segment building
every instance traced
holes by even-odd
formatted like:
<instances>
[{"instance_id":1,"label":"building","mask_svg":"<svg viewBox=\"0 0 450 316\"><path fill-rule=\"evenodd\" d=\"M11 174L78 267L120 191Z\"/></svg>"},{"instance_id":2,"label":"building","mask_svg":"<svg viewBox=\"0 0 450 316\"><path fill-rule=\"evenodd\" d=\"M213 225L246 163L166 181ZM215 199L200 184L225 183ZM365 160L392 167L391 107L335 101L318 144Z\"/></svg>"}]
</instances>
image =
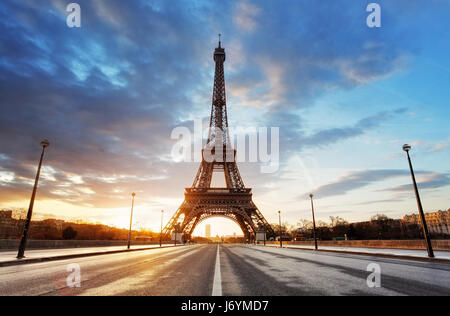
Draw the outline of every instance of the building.
<instances>
[{"instance_id":1,"label":"building","mask_svg":"<svg viewBox=\"0 0 450 316\"><path fill-rule=\"evenodd\" d=\"M19 237L22 229L22 224L23 222L12 217L13 213L13 212L9 210L4 210L6 211L0 211L0 239L17 238Z\"/></svg>"},{"instance_id":2,"label":"building","mask_svg":"<svg viewBox=\"0 0 450 316\"><path fill-rule=\"evenodd\" d=\"M5 211L0 211L0 221L11 221L12 219L12 212L11 210L7 210Z\"/></svg>"},{"instance_id":3,"label":"building","mask_svg":"<svg viewBox=\"0 0 450 316\"><path fill-rule=\"evenodd\" d=\"M208 223L205 227L205 236L206 238L210 238L211 236L211 225L209 224Z\"/></svg>"},{"instance_id":4,"label":"building","mask_svg":"<svg viewBox=\"0 0 450 316\"><path fill-rule=\"evenodd\" d=\"M431 213L425 213L425 218L430 233L448 235L450 235L450 208L446 211L439 211ZM422 225L421 220L419 214L413 214L409 215L405 215L402 220L402 224L413 224Z\"/></svg>"},{"instance_id":5,"label":"building","mask_svg":"<svg viewBox=\"0 0 450 316\"><path fill-rule=\"evenodd\" d=\"M63 228L63 224L66 222L64 220L52 219L46 219L42 221L40 221L40 223L41 225L55 228L58 232L62 232Z\"/></svg>"}]
</instances>

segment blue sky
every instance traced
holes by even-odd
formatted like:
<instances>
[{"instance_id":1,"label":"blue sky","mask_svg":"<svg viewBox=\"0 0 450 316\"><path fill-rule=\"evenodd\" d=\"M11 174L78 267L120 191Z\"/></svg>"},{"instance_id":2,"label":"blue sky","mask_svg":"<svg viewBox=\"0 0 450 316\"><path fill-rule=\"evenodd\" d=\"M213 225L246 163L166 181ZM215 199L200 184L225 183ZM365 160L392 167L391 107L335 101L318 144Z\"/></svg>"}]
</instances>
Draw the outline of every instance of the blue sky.
<instances>
[{"instance_id":1,"label":"blue sky","mask_svg":"<svg viewBox=\"0 0 450 316\"><path fill-rule=\"evenodd\" d=\"M382 28L367 28L367 1L218 1L80 1L82 28L66 27L66 1L6 1L0 3L0 208L27 207L39 152L39 141L47 136L51 142L36 205L36 215L43 217L53 215L64 218L80 218L126 227L131 191L137 192L136 226L158 228L160 209L171 215L182 202L184 187L190 187L198 167L196 163L176 163L169 158L174 141L169 136L176 126L191 126L194 119L208 120L214 69L212 54L217 44L217 34L221 33L227 56L225 71L230 126L263 126L280 126L280 170L273 174L262 174L254 164L241 164L240 169L246 185L253 188L255 202L270 222L276 222L277 209L282 209L283 219L294 225L300 218L310 218L307 196L312 191L317 197L317 216L321 221L337 215L351 221L366 220L379 212L397 218L416 210L407 163L400 145L411 142L413 163L417 171L424 207L428 211L449 208L450 177L449 157L450 43L449 1L380 1ZM213 233L231 233L239 228L224 220L213 223Z\"/></svg>"}]
</instances>

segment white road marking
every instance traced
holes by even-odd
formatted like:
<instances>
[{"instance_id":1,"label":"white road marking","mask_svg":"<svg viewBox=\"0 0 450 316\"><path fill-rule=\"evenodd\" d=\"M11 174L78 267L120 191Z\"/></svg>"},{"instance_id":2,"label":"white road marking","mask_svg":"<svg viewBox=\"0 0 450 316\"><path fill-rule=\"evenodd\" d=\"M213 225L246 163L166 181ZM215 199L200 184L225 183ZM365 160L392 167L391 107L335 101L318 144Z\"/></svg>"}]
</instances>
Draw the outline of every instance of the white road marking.
<instances>
[{"instance_id":1,"label":"white road marking","mask_svg":"<svg viewBox=\"0 0 450 316\"><path fill-rule=\"evenodd\" d=\"M213 283L212 296L222 296L222 282L221 278L220 261L220 248L218 244L217 251L216 261L215 268L214 279Z\"/></svg>"}]
</instances>

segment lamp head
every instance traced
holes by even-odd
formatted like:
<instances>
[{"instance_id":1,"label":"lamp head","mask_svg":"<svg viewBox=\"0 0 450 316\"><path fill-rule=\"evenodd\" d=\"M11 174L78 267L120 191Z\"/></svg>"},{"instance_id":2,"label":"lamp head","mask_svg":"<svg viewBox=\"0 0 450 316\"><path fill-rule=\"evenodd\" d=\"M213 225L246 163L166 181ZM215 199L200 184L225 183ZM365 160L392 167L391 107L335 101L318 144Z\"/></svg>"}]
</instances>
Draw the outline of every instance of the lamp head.
<instances>
[{"instance_id":1,"label":"lamp head","mask_svg":"<svg viewBox=\"0 0 450 316\"><path fill-rule=\"evenodd\" d=\"M404 144L402 148L404 151L409 152L410 148L411 150L411 145L407 144Z\"/></svg>"},{"instance_id":2,"label":"lamp head","mask_svg":"<svg viewBox=\"0 0 450 316\"><path fill-rule=\"evenodd\" d=\"M45 140L41 141L40 145L45 148L46 146L47 148L50 144L48 140L47 139L43 139Z\"/></svg>"}]
</instances>

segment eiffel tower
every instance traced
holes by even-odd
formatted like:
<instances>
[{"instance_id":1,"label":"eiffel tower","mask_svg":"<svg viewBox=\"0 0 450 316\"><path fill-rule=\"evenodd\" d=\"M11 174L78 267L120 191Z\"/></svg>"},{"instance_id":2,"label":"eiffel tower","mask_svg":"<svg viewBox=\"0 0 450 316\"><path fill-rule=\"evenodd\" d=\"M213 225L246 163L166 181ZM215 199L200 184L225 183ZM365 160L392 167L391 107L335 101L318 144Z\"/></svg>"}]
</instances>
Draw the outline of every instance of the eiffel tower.
<instances>
[{"instance_id":1,"label":"eiffel tower","mask_svg":"<svg viewBox=\"0 0 450 316\"><path fill-rule=\"evenodd\" d=\"M190 239L195 227L202 221L208 218L218 216L230 219L239 225L249 243L254 240L258 231L273 235L274 233L271 227L253 202L251 188L246 188L240 174L235 160L236 150L232 149L228 127L224 70L224 64L226 57L225 50L221 47L220 34L219 43L214 52L215 72L210 123L207 143L202 152L202 161L191 188L186 188L184 201L172 217L163 230L163 237L174 232L181 233L185 241ZM223 172L227 188L211 188L212 177L214 172Z\"/></svg>"}]
</instances>

